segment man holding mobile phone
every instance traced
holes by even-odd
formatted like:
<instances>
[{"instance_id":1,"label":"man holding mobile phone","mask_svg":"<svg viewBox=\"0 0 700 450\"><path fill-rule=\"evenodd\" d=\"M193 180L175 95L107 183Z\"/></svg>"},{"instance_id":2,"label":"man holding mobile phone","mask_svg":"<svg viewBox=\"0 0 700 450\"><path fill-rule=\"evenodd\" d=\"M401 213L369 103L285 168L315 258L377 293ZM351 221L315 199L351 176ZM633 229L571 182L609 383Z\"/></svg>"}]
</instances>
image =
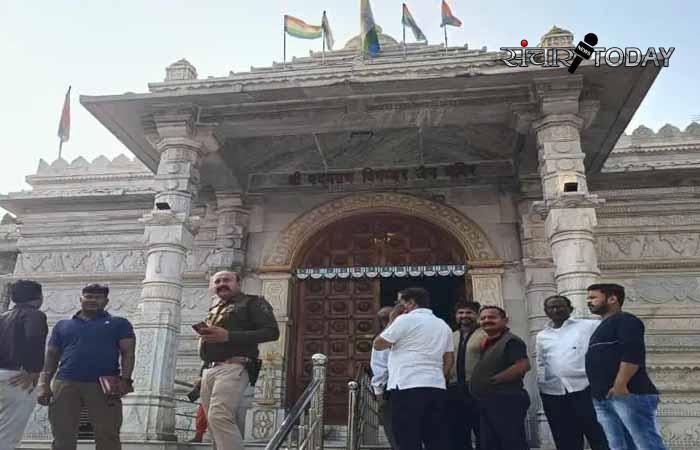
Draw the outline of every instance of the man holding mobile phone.
<instances>
[{"instance_id":1,"label":"man holding mobile phone","mask_svg":"<svg viewBox=\"0 0 700 450\"><path fill-rule=\"evenodd\" d=\"M205 365L201 383L201 398L212 436L217 448L235 450L243 450L243 437L236 418L237 410L251 381L249 371L259 356L258 344L278 340L279 330L271 305L262 297L241 293L239 275L235 272L225 271L214 274L210 281L210 289L219 299L209 311L205 327L198 323L193 327L200 336L200 355Z\"/></svg>"}]
</instances>

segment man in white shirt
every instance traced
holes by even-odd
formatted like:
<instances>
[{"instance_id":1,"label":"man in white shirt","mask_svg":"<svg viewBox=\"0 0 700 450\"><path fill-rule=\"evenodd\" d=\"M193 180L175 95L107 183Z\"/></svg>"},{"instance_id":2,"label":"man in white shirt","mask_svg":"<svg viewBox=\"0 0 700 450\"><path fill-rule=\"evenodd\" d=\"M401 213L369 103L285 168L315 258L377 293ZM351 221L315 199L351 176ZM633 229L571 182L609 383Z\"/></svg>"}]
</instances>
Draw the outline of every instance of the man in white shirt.
<instances>
[{"instance_id":1,"label":"man in white shirt","mask_svg":"<svg viewBox=\"0 0 700 450\"><path fill-rule=\"evenodd\" d=\"M569 299L563 296L556 295L547 298L544 303L544 311L551 321L536 337L537 360L537 378L544 409L558 450L583 450L585 435L593 450L609 450L608 443L604 432L596 417L585 369L585 357L590 337L601 322L597 320L569 318L574 309Z\"/></svg>"},{"instance_id":2,"label":"man in white shirt","mask_svg":"<svg viewBox=\"0 0 700 450\"><path fill-rule=\"evenodd\" d=\"M392 427L391 402L386 391L386 386L388 379L388 364L390 349L380 350L373 349L371 353L371 358L370 363L372 374L371 384L378 404L379 421L383 427L391 448L394 450L398 449L394 436ZM388 306L380 309L377 315L380 328L380 333L387 327L390 322L390 316L393 308Z\"/></svg>"},{"instance_id":3,"label":"man in white shirt","mask_svg":"<svg viewBox=\"0 0 700 450\"><path fill-rule=\"evenodd\" d=\"M451 329L443 320L436 317L430 309L430 297L428 292L421 288L409 288L399 292L397 307L392 313L392 322L374 341L374 350L382 350L391 349L389 356L389 373L387 385L392 403L392 426L396 432L395 437L400 450L445 450L450 449L446 417L446 379L453 363L453 346Z\"/></svg>"}]
</instances>

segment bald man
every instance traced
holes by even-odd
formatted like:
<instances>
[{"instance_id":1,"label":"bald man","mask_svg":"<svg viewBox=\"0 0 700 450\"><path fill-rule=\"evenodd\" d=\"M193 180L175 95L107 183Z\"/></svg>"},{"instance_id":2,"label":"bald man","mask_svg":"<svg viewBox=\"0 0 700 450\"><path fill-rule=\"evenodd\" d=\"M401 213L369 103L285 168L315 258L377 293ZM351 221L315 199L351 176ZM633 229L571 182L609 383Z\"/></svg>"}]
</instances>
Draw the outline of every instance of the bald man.
<instances>
[{"instance_id":1,"label":"bald man","mask_svg":"<svg viewBox=\"0 0 700 450\"><path fill-rule=\"evenodd\" d=\"M233 272L225 271L216 273L210 280L210 291L219 298L210 309L205 326L196 327L200 337L200 356L204 363L205 369L202 376L201 389L201 398L208 421L211 434L217 448L228 450L244 450L242 433L235 416L250 382L250 376L254 372L259 353L258 344L275 340L279 339L279 329L271 306L263 297L241 293L239 274Z\"/></svg>"},{"instance_id":2,"label":"bald man","mask_svg":"<svg viewBox=\"0 0 700 450\"><path fill-rule=\"evenodd\" d=\"M388 360L390 350L377 350L373 349L371 355L371 368L373 376L371 382L379 407L379 418L392 449L398 449L394 438L392 426L390 402L386 392L386 386L388 379ZM380 333L387 327L391 320L392 307L387 306L380 309L377 314L377 318L379 323Z\"/></svg>"}]
</instances>

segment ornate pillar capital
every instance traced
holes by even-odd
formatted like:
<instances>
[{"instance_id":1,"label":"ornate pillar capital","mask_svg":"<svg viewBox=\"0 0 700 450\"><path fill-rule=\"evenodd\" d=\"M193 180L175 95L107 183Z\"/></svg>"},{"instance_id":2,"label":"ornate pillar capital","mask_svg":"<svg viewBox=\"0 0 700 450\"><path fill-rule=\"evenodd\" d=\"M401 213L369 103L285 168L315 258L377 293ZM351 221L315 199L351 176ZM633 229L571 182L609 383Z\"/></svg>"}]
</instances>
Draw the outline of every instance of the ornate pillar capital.
<instances>
[{"instance_id":1,"label":"ornate pillar capital","mask_svg":"<svg viewBox=\"0 0 700 450\"><path fill-rule=\"evenodd\" d=\"M571 113L576 115L579 111L579 100L583 87L583 77L580 75L575 75L567 74L567 76L560 76L542 77L534 79L534 91L539 103L539 108L542 115L559 114Z\"/></svg>"}]
</instances>

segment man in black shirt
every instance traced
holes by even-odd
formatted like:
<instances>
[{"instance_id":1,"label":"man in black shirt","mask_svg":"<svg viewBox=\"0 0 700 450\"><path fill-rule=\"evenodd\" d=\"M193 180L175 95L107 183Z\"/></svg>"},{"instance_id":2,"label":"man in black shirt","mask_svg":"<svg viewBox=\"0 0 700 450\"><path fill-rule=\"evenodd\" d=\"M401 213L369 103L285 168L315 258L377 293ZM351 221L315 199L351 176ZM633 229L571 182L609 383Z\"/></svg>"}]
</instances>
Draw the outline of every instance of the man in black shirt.
<instances>
[{"instance_id":1,"label":"man in black shirt","mask_svg":"<svg viewBox=\"0 0 700 450\"><path fill-rule=\"evenodd\" d=\"M48 333L47 319L44 313L39 310L43 302L42 286L36 282L28 280L17 280L11 287L11 298L15 305L13 309L0 315L0 448L15 448L21 438L36 403L36 395L35 386L43 365L46 338Z\"/></svg>"},{"instance_id":2,"label":"man in black shirt","mask_svg":"<svg viewBox=\"0 0 700 450\"><path fill-rule=\"evenodd\" d=\"M486 334L480 344L481 350L479 360L474 368L470 382L470 391L477 401L480 414L480 450L529 450L525 429L525 419L530 403L529 397L523 386L523 377L531 369L525 342L509 331L507 313L499 306L487 305L480 310L480 326Z\"/></svg>"},{"instance_id":3,"label":"man in black shirt","mask_svg":"<svg viewBox=\"0 0 700 450\"><path fill-rule=\"evenodd\" d=\"M625 296L624 288L616 284L595 284L588 287L588 306L592 313L602 316L603 321L591 337L586 357L586 373L590 382L591 390L598 419L606 434L611 450L637 449L642 450L667 450L660 433L656 419L656 412L659 401L658 391L647 375L645 361L644 324L634 315L621 311Z\"/></svg>"}]
</instances>

